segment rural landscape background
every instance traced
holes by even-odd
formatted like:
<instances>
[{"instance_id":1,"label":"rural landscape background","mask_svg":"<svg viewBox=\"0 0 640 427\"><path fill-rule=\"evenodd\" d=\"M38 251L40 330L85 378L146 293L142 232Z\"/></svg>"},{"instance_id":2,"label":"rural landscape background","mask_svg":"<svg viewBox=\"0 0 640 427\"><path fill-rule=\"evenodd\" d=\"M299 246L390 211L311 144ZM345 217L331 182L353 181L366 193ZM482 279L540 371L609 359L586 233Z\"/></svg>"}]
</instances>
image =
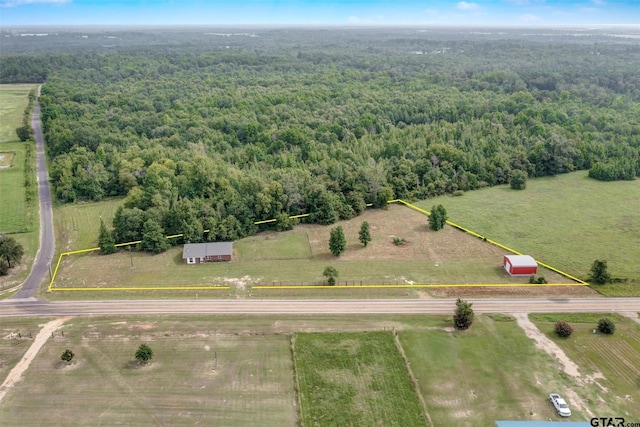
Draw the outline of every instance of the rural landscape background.
<instances>
[{"instance_id":1,"label":"rural landscape background","mask_svg":"<svg viewBox=\"0 0 640 427\"><path fill-rule=\"evenodd\" d=\"M39 246L38 203L34 190L35 144L30 138L20 142L16 131L30 115L37 89L54 200L55 262L61 253L99 246L100 226L103 222L116 243L143 240L151 229L163 235L181 234L155 252L127 246L108 256L97 251L65 256L56 270L54 292L47 291L53 270L36 295L40 301L170 299L409 299L526 297L531 298L627 298L640 296L640 179L640 30L637 26L513 28L126 27L34 28L1 27L0 80L0 232L13 237L26 249L21 263L0 279L2 298L10 297L27 276ZM572 421L607 415L640 422L640 330L637 311L607 314L618 326L613 336L592 333L602 315L586 313L481 313L467 332L452 329L452 315L303 315L64 317L16 383L0 392L0 424L112 424L331 425L491 425L498 419L545 420L558 418L547 398L551 391L562 393L572 405ZM441 203L453 222L589 283L593 261L606 260L612 281L603 285L583 285L543 267L537 273L556 287L528 286L529 278L512 278L500 267L505 249L449 226L434 232L424 214L391 201L400 198L428 211ZM51 317L2 317L0 379L5 380ZM234 240L234 260L228 263L182 264L182 244L189 242ZM329 249L330 231L339 224L346 234L346 251L335 257ZM143 341L155 350L151 364L135 363L134 351ZM573 324L573 336L562 340L552 332L560 319ZM337 288L320 287L327 265L338 270ZM371 227L371 242L364 246L357 237L363 220ZM60 354L69 347L77 354L72 364L61 363ZM196 285L220 287L202 291L161 289ZM515 177L524 178L524 188L514 190ZM132 291L111 288L155 288Z\"/></svg>"}]
</instances>

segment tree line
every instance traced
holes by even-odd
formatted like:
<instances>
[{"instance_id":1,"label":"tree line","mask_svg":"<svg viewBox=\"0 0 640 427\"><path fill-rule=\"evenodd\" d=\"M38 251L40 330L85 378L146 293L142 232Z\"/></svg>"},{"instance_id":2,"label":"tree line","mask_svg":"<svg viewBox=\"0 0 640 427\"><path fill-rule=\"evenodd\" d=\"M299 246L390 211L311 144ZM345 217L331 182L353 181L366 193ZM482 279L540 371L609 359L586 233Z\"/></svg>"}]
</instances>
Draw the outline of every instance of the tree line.
<instances>
[{"instance_id":1,"label":"tree line","mask_svg":"<svg viewBox=\"0 0 640 427\"><path fill-rule=\"evenodd\" d=\"M283 45L283 49L252 50L248 48L224 51L205 48L182 53L150 48L100 55L89 53L2 57L2 80L20 79L23 64L25 79L47 70L40 103L52 181L58 201L100 200L110 196L127 196L112 223L115 242L141 240L145 232L185 233L185 241L232 240L257 232L256 221L276 218L279 230L293 226L289 216L309 213L308 221L327 224L359 215L368 203L382 208L390 198L421 199L512 182L513 188L525 188L526 177L549 176L588 168L595 179L632 179L640 174L640 79L630 63L640 52L635 45L544 44L522 41L447 41L453 48L441 54L417 55L407 52L417 41L383 40L372 50L366 39L351 36L350 44L330 46L304 39L304 46Z\"/></svg>"}]
</instances>

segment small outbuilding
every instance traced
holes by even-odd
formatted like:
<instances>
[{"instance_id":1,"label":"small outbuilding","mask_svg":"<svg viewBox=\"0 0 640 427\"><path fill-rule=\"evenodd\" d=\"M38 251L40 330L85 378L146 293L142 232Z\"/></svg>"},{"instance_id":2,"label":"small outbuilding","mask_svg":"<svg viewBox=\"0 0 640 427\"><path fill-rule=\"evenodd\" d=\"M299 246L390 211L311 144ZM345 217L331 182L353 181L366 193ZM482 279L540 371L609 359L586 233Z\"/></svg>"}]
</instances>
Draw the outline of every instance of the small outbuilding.
<instances>
[{"instance_id":1,"label":"small outbuilding","mask_svg":"<svg viewBox=\"0 0 640 427\"><path fill-rule=\"evenodd\" d=\"M232 261L233 246L233 242L210 242L208 243L203 243L185 244L183 250L182 258L184 264L198 264L207 262Z\"/></svg>"},{"instance_id":2,"label":"small outbuilding","mask_svg":"<svg viewBox=\"0 0 640 427\"><path fill-rule=\"evenodd\" d=\"M528 255L504 255L503 265L504 269L512 276L528 276L535 275L537 272L538 265L534 259L534 258Z\"/></svg>"}]
</instances>

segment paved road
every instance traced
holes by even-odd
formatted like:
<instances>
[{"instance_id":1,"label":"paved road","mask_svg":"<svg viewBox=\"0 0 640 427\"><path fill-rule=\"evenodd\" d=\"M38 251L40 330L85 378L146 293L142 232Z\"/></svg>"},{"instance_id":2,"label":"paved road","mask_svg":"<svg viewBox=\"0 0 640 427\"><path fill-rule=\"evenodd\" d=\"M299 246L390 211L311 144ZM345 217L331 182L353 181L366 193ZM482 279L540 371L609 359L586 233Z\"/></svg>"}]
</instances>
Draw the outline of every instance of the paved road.
<instances>
[{"instance_id":1,"label":"paved road","mask_svg":"<svg viewBox=\"0 0 640 427\"><path fill-rule=\"evenodd\" d=\"M90 315L211 314L282 314L448 314L452 313L455 306L455 299L427 299L423 300L147 300L125 301L66 301L62 302L16 301L7 300L0 303L0 317ZM470 299L476 313L499 312L508 313L555 312L614 312L635 316L640 309L640 298L604 298L576 298L564 299L542 298Z\"/></svg>"},{"instance_id":2,"label":"paved road","mask_svg":"<svg viewBox=\"0 0 640 427\"><path fill-rule=\"evenodd\" d=\"M32 120L32 126L36 143L37 177L40 216L40 247L37 253L31 272L19 290L13 297L16 299L26 299L35 297L39 287L42 282L49 273L49 267L53 257L55 248L55 243L53 229L53 222L52 205L48 174L44 149L44 140L41 127L40 114L40 104L36 99Z\"/></svg>"}]
</instances>

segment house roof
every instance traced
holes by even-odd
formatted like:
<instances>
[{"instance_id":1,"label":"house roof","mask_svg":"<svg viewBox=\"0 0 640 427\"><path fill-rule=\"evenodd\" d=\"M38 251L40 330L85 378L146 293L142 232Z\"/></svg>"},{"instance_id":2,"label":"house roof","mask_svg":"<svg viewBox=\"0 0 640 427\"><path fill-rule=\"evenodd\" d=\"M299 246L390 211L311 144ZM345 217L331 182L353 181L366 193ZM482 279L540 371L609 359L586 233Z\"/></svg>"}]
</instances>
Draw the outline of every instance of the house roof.
<instances>
[{"instance_id":1,"label":"house roof","mask_svg":"<svg viewBox=\"0 0 640 427\"><path fill-rule=\"evenodd\" d=\"M537 264L533 257L526 255L506 255L505 257L509 260L510 264L514 267L528 267L537 266Z\"/></svg>"},{"instance_id":2,"label":"house roof","mask_svg":"<svg viewBox=\"0 0 640 427\"><path fill-rule=\"evenodd\" d=\"M203 258L207 256L232 255L233 249L233 242L211 242L207 243L202 243L186 244L184 245L182 258Z\"/></svg>"}]
</instances>

